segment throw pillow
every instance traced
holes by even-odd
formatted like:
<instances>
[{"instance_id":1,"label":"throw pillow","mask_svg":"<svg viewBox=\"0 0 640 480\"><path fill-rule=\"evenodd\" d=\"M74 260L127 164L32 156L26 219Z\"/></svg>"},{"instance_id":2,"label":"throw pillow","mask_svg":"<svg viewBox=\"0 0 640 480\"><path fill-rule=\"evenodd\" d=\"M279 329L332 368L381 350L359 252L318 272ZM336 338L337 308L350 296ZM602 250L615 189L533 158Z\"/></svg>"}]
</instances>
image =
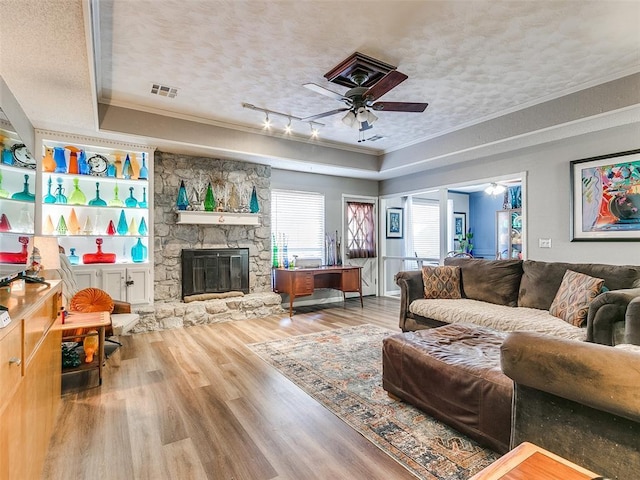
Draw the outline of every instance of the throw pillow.
<instances>
[{"instance_id":1,"label":"throw pillow","mask_svg":"<svg viewBox=\"0 0 640 480\"><path fill-rule=\"evenodd\" d=\"M570 270L566 270L562 282L549 309L550 314L562 319L571 324L577 327L581 327L586 320L589 306L592 300L599 294L604 283L603 279L596 278Z\"/></svg>"},{"instance_id":2,"label":"throw pillow","mask_svg":"<svg viewBox=\"0 0 640 480\"><path fill-rule=\"evenodd\" d=\"M70 310L84 313L91 312L101 312L106 311L110 313L114 310L114 304L112 299L105 291L95 288L86 288L76 293L72 298L70 302Z\"/></svg>"},{"instance_id":3,"label":"throw pillow","mask_svg":"<svg viewBox=\"0 0 640 480\"><path fill-rule=\"evenodd\" d=\"M424 287L424 297L428 299L458 299L462 298L460 284L460 267L456 266L424 266L422 269L422 275Z\"/></svg>"}]
</instances>

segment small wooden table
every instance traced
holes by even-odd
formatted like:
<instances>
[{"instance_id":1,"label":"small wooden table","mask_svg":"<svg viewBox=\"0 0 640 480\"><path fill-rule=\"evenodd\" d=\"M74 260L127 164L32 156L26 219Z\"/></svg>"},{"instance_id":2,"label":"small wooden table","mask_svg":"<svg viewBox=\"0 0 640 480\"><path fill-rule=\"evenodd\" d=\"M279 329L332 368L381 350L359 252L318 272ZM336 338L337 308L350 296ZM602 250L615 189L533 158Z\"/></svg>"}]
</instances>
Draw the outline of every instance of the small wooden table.
<instances>
[{"instance_id":1,"label":"small wooden table","mask_svg":"<svg viewBox=\"0 0 640 480\"><path fill-rule=\"evenodd\" d=\"M361 279L361 266L325 266L316 268L297 268L291 269L277 268L273 270L274 280L274 292L288 294L290 306L288 315L292 316L292 307L296 296L301 296L312 295L315 289L327 288L341 290L345 299L345 292L358 292L360 296L361 306L363 306Z\"/></svg>"},{"instance_id":2,"label":"small wooden table","mask_svg":"<svg viewBox=\"0 0 640 480\"><path fill-rule=\"evenodd\" d=\"M472 477L470 480L526 480L530 479L543 480L588 480L601 479L602 477L567 460L529 442L524 442Z\"/></svg>"},{"instance_id":3,"label":"small wooden table","mask_svg":"<svg viewBox=\"0 0 640 480\"><path fill-rule=\"evenodd\" d=\"M67 315L64 323L58 320L55 325L55 329L63 331L62 342L77 338L84 338L95 334L90 333L80 334L70 333L69 330L82 329L90 330L95 329L98 331L98 352L97 357L90 363L83 363L79 366L74 368L63 369L62 375L98 368L99 380L99 385L102 385L102 373L104 361L104 352L105 330L107 326L111 325L111 320L109 312L93 312L87 313L71 312Z\"/></svg>"}]
</instances>

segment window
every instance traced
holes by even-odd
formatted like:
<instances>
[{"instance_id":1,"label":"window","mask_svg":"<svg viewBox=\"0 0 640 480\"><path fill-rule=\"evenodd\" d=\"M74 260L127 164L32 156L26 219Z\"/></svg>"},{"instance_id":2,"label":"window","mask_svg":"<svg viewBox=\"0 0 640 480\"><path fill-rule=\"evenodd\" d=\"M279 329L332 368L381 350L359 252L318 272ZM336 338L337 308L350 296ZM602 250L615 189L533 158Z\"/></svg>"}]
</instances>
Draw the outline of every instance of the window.
<instances>
[{"instance_id":1,"label":"window","mask_svg":"<svg viewBox=\"0 0 640 480\"><path fill-rule=\"evenodd\" d=\"M318 193L280 190L272 190L272 226L272 238L276 239L279 249L285 244L287 245L287 254L289 261L295 255L301 258L320 258L324 261L324 195Z\"/></svg>"},{"instance_id":2,"label":"window","mask_svg":"<svg viewBox=\"0 0 640 480\"><path fill-rule=\"evenodd\" d=\"M413 198L411 208L411 236L415 253L418 257L433 258L438 259L440 255L440 209L438 201Z\"/></svg>"},{"instance_id":3,"label":"window","mask_svg":"<svg viewBox=\"0 0 640 480\"><path fill-rule=\"evenodd\" d=\"M374 205L372 203L354 202L347 202L347 254L349 258L372 258L376 256L375 245Z\"/></svg>"}]
</instances>

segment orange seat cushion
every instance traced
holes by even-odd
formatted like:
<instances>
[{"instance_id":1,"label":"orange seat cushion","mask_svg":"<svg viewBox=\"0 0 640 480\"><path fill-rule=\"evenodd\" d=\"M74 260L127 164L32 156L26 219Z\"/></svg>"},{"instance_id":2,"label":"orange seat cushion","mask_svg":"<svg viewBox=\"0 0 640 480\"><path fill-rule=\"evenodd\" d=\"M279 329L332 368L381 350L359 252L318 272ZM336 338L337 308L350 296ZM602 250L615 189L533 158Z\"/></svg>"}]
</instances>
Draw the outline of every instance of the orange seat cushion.
<instances>
[{"instance_id":1,"label":"orange seat cushion","mask_svg":"<svg viewBox=\"0 0 640 480\"><path fill-rule=\"evenodd\" d=\"M70 310L80 312L99 312L106 311L110 313L114 310L114 303L110 295L101 289L93 288L85 288L85 289L78 291L72 298L70 302Z\"/></svg>"}]
</instances>

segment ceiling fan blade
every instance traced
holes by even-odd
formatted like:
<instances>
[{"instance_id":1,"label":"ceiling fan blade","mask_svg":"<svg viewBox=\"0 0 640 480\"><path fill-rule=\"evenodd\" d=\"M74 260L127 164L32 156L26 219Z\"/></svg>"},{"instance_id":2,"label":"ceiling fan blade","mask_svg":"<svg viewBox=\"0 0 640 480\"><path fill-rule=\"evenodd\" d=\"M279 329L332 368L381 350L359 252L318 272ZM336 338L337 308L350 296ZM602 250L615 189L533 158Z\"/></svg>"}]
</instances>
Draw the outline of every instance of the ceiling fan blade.
<instances>
[{"instance_id":1,"label":"ceiling fan blade","mask_svg":"<svg viewBox=\"0 0 640 480\"><path fill-rule=\"evenodd\" d=\"M303 84L304 87L322 95L335 99L339 101L349 101L349 99L338 93L327 89L319 85L312 83Z\"/></svg>"},{"instance_id":2,"label":"ceiling fan blade","mask_svg":"<svg viewBox=\"0 0 640 480\"><path fill-rule=\"evenodd\" d=\"M392 70L365 92L362 96L369 101L373 101L379 98L398 85L408 78L408 76L396 70Z\"/></svg>"},{"instance_id":3,"label":"ceiling fan blade","mask_svg":"<svg viewBox=\"0 0 640 480\"><path fill-rule=\"evenodd\" d=\"M394 102L376 102L370 107L374 110L379 111L411 112L422 112L428 107L428 103L395 102Z\"/></svg>"},{"instance_id":4,"label":"ceiling fan blade","mask_svg":"<svg viewBox=\"0 0 640 480\"><path fill-rule=\"evenodd\" d=\"M312 116L299 119L301 120L299 121L305 122L309 122L313 121L342 112L347 111L350 109L348 108L339 108L341 109L337 109Z\"/></svg>"}]
</instances>

